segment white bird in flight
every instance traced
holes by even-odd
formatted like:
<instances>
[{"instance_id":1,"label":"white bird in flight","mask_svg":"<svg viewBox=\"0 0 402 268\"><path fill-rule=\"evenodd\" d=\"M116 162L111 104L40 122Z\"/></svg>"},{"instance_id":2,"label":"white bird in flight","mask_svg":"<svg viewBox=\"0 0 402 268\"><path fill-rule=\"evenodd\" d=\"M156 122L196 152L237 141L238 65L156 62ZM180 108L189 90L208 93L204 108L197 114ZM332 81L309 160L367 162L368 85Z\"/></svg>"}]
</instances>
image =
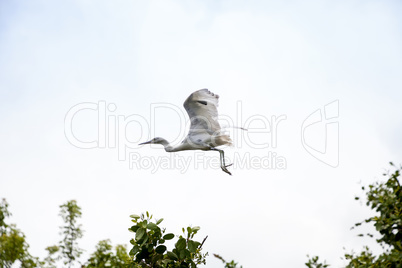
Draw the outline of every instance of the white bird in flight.
<instances>
[{"instance_id":1,"label":"white bird in flight","mask_svg":"<svg viewBox=\"0 0 402 268\"><path fill-rule=\"evenodd\" d=\"M188 114L191 121L190 129L188 134L181 144L174 146L170 145L169 142L162 138L156 137L150 141L139 144L139 145L148 144L159 144L163 145L166 152L174 152L186 150L202 150L206 151L211 150L220 152L220 165L222 170L230 175L231 175L227 168L233 164L225 165L224 151L215 147L226 145L232 145L232 141L230 137L222 132L219 122L217 121L218 113L217 109L219 96L211 92L207 89L202 89L192 93L186 100L183 105Z\"/></svg>"}]
</instances>

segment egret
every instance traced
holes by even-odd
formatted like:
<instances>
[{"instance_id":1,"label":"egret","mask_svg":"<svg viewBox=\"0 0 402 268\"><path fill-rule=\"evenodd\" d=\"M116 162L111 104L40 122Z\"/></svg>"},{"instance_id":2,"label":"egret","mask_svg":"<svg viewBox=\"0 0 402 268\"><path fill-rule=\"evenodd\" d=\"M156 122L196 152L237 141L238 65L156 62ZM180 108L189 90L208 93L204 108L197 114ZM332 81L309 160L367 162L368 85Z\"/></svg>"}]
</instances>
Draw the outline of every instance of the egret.
<instances>
[{"instance_id":1,"label":"egret","mask_svg":"<svg viewBox=\"0 0 402 268\"><path fill-rule=\"evenodd\" d=\"M219 96L211 92L207 89L202 89L192 93L186 100L183 105L190 119L191 124L190 129L188 134L181 144L174 146L170 145L168 141L163 138L156 137L149 141L138 145L151 144L159 144L163 145L166 152L174 152L188 150L202 150L206 151L210 150L219 152L220 156L220 166L223 171L230 175L232 175L227 168L233 164L225 165L224 150L216 148L223 145L232 145L232 141L228 134L224 134L218 121L217 122L218 113L217 109L218 105Z\"/></svg>"}]
</instances>

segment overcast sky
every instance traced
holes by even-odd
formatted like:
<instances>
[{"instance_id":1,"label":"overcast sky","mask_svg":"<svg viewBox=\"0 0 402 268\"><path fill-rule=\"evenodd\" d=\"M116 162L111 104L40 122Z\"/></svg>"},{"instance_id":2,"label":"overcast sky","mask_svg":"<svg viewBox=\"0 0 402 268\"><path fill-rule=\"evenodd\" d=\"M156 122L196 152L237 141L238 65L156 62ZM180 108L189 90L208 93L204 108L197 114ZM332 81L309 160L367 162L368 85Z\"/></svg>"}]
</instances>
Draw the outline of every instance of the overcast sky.
<instances>
[{"instance_id":1,"label":"overcast sky","mask_svg":"<svg viewBox=\"0 0 402 268\"><path fill-rule=\"evenodd\" d=\"M59 241L59 205L74 198L83 209L82 222L85 234L80 244L89 255L99 240L110 238L113 244L128 244L133 235L126 230L130 225L129 215L149 211L157 218L163 218L168 231L177 233L187 225L200 226L199 241L208 235L204 249L210 253L206 267L217 268L223 265L211 255L216 252L226 259L234 259L245 267L303 267L307 254L320 256L337 268L345 262L339 258L346 252L361 250L363 245L373 245L373 241L356 237L358 231L350 231L351 225L369 216L371 212L353 198L361 193L361 186L381 179L389 161L401 162L402 153L402 54L401 3L397 1L110 1L21 1L0 2L0 195L10 203L11 219L25 233L33 255L43 257L46 247ZM189 123L182 104L189 94L203 87L220 95L219 112L222 116L222 124L247 127L249 132L229 129L236 146L225 150L233 177L220 171L218 152L191 151L168 154L161 147L137 146L156 135L178 144L184 137Z\"/></svg>"}]
</instances>

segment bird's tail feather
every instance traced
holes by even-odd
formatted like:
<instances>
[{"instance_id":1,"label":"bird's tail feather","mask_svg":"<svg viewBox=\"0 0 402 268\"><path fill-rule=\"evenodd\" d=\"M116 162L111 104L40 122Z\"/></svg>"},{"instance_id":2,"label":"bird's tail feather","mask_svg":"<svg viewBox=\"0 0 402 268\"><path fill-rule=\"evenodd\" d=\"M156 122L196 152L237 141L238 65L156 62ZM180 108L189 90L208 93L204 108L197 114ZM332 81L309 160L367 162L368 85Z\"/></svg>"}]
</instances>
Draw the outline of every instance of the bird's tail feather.
<instances>
[{"instance_id":1,"label":"bird's tail feather","mask_svg":"<svg viewBox=\"0 0 402 268\"><path fill-rule=\"evenodd\" d=\"M233 144L232 140L229 135L223 134L216 136L214 142L216 145L217 146L225 145L232 146L233 146Z\"/></svg>"}]
</instances>

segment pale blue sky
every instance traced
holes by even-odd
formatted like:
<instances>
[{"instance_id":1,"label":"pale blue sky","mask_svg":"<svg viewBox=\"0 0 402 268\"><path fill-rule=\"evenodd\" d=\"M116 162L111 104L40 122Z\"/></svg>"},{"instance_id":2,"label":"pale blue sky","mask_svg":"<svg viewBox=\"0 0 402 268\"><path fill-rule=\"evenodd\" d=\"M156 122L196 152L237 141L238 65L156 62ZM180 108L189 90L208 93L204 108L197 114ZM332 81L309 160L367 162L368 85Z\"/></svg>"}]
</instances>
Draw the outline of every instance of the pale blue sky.
<instances>
[{"instance_id":1,"label":"pale blue sky","mask_svg":"<svg viewBox=\"0 0 402 268\"><path fill-rule=\"evenodd\" d=\"M8 198L13 220L25 233L34 255L43 256L45 247L58 241L58 206L69 199L76 199L83 209L84 237L80 245L90 253L100 239L110 238L114 244L130 242L131 234L126 230L130 225L129 214L149 211L164 219L167 229L176 232L189 224L201 226L200 240L208 234L205 250L239 262L245 267L260 267L268 259L272 267L302 267L307 254L318 254L336 267L342 265L343 248L359 250L372 241L359 238L349 227L369 215L368 210L353 200L360 191L360 183L366 184L378 179L389 161L401 162L402 106L401 2L396 1L238 1L123 1L67 1L60 3L45 1L16 1L0 3L0 135L0 197ZM132 123L125 129L130 145L147 140L152 132L171 141L186 131L178 113L183 111L182 104L190 92L205 87L221 96L219 112L232 117L238 125L257 115L270 119L274 116L286 115L286 119L279 123L276 148L257 149L247 144L241 134L233 131L236 147L225 150L227 157L245 156L266 157L270 151L286 159L286 170L242 168L235 161L231 178L218 168L196 166L198 153L188 152L174 154L192 164L185 173L174 167L153 172L149 169L130 169L128 161L119 161L117 148L79 149L70 144L65 135L64 117L72 107L83 102L114 104L118 109L107 114L113 118L134 115L143 117L150 123L151 103L169 103L176 108L156 113L155 124L149 129L141 129L139 124ZM301 144L301 127L304 120L315 111L336 100L339 106L339 165L334 169L311 156ZM97 114L88 110L76 116L73 127L78 137L89 141L97 137ZM161 149L135 147L127 149L127 153L137 153L143 158L165 159L170 156ZM316 125L307 138L313 146L321 146L325 128ZM271 134L250 134L249 138L256 143L270 142ZM207 267L221 267L220 262L209 257ZM217 153L209 152L204 158L218 159Z\"/></svg>"}]
</instances>

